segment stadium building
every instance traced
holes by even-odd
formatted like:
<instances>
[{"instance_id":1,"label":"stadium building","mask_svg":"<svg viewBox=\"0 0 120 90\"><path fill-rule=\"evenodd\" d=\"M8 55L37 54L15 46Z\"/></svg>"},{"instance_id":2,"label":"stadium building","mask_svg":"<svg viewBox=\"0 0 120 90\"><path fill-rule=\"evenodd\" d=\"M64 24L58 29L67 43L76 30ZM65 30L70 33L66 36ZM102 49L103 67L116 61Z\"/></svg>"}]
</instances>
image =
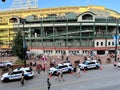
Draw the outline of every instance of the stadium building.
<instances>
[{"instance_id":1,"label":"stadium building","mask_svg":"<svg viewBox=\"0 0 120 90\"><path fill-rule=\"evenodd\" d=\"M29 9L9 10L5 11L0 11L0 47L1 49L10 48L12 47L12 41L18 30L23 30L21 31L25 32L25 37L27 45L31 52L38 54L42 53L45 54L55 55L66 54L85 55L92 51L96 54L101 55L107 55L108 53L115 52L115 41L119 41L117 43L117 52L120 53L120 41L118 37L117 39L119 40L114 40L113 37L120 34L120 13L116 11L106 8L102 6L79 6L77 7L67 7L49 8L41 9L37 8Z\"/></svg>"}]
</instances>

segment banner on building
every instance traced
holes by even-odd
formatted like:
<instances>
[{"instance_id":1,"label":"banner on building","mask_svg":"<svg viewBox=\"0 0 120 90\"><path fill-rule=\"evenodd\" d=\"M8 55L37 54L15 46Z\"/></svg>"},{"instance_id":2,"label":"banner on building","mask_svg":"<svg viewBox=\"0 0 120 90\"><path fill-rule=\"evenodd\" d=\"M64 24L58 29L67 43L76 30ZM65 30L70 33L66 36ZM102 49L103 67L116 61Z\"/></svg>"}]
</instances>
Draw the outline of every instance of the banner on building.
<instances>
[{"instance_id":1,"label":"banner on building","mask_svg":"<svg viewBox=\"0 0 120 90\"><path fill-rule=\"evenodd\" d=\"M114 44L115 46L118 45L119 37L118 35L114 35L113 37L114 41Z\"/></svg>"}]
</instances>

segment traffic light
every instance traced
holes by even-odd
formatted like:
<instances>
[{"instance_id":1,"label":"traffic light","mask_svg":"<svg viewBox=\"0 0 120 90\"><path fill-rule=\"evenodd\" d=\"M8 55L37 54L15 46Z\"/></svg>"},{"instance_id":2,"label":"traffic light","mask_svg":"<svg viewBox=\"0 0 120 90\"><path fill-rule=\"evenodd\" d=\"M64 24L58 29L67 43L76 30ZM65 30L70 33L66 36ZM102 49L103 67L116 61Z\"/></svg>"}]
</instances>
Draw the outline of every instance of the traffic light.
<instances>
[{"instance_id":1,"label":"traffic light","mask_svg":"<svg viewBox=\"0 0 120 90\"><path fill-rule=\"evenodd\" d=\"M2 0L2 2L5 2L7 0Z\"/></svg>"}]
</instances>

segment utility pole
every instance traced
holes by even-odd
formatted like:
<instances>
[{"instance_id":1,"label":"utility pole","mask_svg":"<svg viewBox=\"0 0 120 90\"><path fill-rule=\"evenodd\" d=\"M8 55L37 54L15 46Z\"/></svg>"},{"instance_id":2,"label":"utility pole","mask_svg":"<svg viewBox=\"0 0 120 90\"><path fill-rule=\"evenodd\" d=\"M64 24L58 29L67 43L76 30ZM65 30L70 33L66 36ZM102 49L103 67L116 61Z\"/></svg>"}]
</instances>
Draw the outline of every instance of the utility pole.
<instances>
[{"instance_id":1,"label":"utility pole","mask_svg":"<svg viewBox=\"0 0 120 90\"><path fill-rule=\"evenodd\" d=\"M118 33L118 20L116 18L116 27L115 40L115 63L117 60L117 53L118 41L119 38Z\"/></svg>"},{"instance_id":2,"label":"utility pole","mask_svg":"<svg viewBox=\"0 0 120 90\"><path fill-rule=\"evenodd\" d=\"M23 32L22 31L23 35L23 51L24 63L24 67L26 67L26 55L27 47L25 39L25 32L24 27L25 21L23 19L22 22L21 22L23 26L22 30Z\"/></svg>"}]
</instances>

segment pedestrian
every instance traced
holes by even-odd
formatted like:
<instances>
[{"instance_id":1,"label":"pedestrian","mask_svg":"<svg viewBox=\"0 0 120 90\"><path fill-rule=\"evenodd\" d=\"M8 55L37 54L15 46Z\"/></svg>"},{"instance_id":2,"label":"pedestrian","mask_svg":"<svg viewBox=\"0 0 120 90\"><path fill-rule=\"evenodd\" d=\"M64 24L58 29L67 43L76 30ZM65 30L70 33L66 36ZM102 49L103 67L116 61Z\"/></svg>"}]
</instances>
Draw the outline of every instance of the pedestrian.
<instances>
[{"instance_id":1,"label":"pedestrian","mask_svg":"<svg viewBox=\"0 0 120 90\"><path fill-rule=\"evenodd\" d=\"M59 77L59 81L62 81L60 80L65 81L63 77L63 73L61 68L60 70Z\"/></svg>"},{"instance_id":2,"label":"pedestrian","mask_svg":"<svg viewBox=\"0 0 120 90\"><path fill-rule=\"evenodd\" d=\"M74 75L76 75L76 67L74 67Z\"/></svg>"},{"instance_id":3,"label":"pedestrian","mask_svg":"<svg viewBox=\"0 0 120 90\"><path fill-rule=\"evenodd\" d=\"M46 68L46 64L43 64L43 65L42 69L45 74Z\"/></svg>"},{"instance_id":4,"label":"pedestrian","mask_svg":"<svg viewBox=\"0 0 120 90\"><path fill-rule=\"evenodd\" d=\"M33 66L32 62L30 62L30 66Z\"/></svg>"},{"instance_id":5,"label":"pedestrian","mask_svg":"<svg viewBox=\"0 0 120 90\"><path fill-rule=\"evenodd\" d=\"M39 64L36 65L36 70L38 73L39 75L41 70L41 65Z\"/></svg>"},{"instance_id":6,"label":"pedestrian","mask_svg":"<svg viewBox=\"0 0 120 90\"><path fill-rule=\"evenodd\" d=\"M24 84L24 71L22 71L21 82L22 87Z\"/></svg>"},{"instance_id":7,"label":"pedestrian","mask_svg":"<svg viewBox=\"0 0 120 90\"><path fill-rule=\"evenodd\" d=\"M80 69L81 68L77 67L77 77L80 77Z\"/></svg>"},{"instance_id":8,"label":"pedestrian","mask_svg":"<svg viewBox=\"0 0 120 90\"><path fill-rule=\"evenodd\" d=\"M47 78L47 80L48 90L50 90L51 86L51 84L49 78Z\"/></svg>"},{"instance_id":9,"label":"pedestrian","mask_svg":"<svg viewBox=\"0 0 120 90\"><path fill-rule=\"evenodd\" d=\"M34 61L33 66L36 66L37 64L35 60Z\"/></svg>"},{"instance_id":10,"label":"pedestrian","mask_svg":"<svg viewBox=\"0 0 120 90\"><path fill-rule=\"evenodd\" d=\"M113 61L115 62L113 63L115 68L117 65L117 61Z\"/></svg>"},{"instance_id":11,"label":"pedestrian","mask_svg":"<svg viewBox=\"0 0 120 90\"><path fill-rule=\"evenodd\" d=\"M61 59L64 60L64 58L63 53Z\"/></svg>"}]
</instances>

